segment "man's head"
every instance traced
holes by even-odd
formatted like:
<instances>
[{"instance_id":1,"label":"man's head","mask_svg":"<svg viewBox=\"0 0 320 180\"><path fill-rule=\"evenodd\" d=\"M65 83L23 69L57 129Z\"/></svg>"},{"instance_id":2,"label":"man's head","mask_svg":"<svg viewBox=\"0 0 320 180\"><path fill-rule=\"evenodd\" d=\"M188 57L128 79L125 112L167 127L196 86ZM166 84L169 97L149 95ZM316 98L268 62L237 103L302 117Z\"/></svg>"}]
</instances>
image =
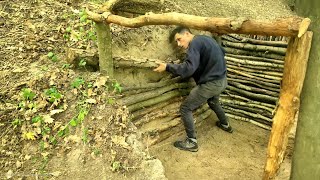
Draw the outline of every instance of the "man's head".
<instances>
[{"instance_id":1,"label":"man's head","mask_svg":"<svg viewBox=\"0 0 320 180\"><path fill-rule=\"evenodd\" d=\"M184 47L182 48L187 49L189 46L189 44L192 40L194 36L191 32L189 28L180 26L176 28L170 33L169 40L171 44L174 40L176 42L179 47Z\"/></svg>"}]
</instances>

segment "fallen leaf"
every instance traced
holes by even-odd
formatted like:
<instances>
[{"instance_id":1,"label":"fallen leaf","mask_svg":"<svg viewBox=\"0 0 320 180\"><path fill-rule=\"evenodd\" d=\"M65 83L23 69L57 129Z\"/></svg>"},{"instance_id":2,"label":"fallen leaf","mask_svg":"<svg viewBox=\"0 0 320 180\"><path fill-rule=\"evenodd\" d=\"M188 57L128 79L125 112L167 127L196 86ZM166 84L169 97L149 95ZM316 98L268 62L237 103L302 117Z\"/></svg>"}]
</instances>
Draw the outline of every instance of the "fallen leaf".
<instances>
[{"instance_id":1,"label":"fallen leaf","mask_svg":"<svg viewBox=\"0 0 320 180\"><path fill-rule=\"evenodd\" d=\"M129 149L129 146L125 141L126 138L122 136L119 136L115 135L111 137L112 142L123 147L127 149Z\"/></svg>"},{"instance_id":2,"label":"fallen leaf","mask_svg":"<svg viewBox=\"0 0 320 180\"><path fill-rule=\"evenodd\" d=\"M54 119L49 115L47 115L43 116L43 118L44 122L49 124L53 123Z\"/></svg>"},{"instance_id":3,"label":"fallen leaf","mask_svg":"<svg viewBox=\"0 0 320 180\"><path fill-rule=\"evenodd\" d=\"M33 132L26 132L22 134L22 138L28 140L35 140L35 133Z\"/></svg>"},{"instance_id":4,"label":"fallen leaf","mask_svg":"<svg viewBox=\"0 0 320 180\"><path fill-rule=\"evenodd\" d=\"M25 160L30 160L31 158L31 156L29 155L25 155L25 159L24 157Z\"/></svg>"},{"instance_id":5,"label":"fallen leaf","mask_svg":"<svg viewBox=\"0 0 320 180\"><path fill-rule=\"evenodd\" d=\"M99 88L104 85L105 85L105 84L107 81L109 77L107 76L102 76L98 78L98 80L94 83L94 87L95 86Z\"/></svg>"},{"instance_id":6,"label":"fallen leaf","mask_svg":"<svg viewBox=\"0 0 320 180\"><path fill-rule=\"evenodd\" d=\"M53 172L49 174L53 176L56 177L57 177L61 175L61 172L59 171L55 171L57 172Z\"/></svg>"},{"instance_id":7,"label":"fallen leaf","mask_svg":"<svg viewBox=\"0 0 320 180\"><path fill-rule=\"evenodd\" d=\"M52 115L60 113L64 111L63 109L55 109L50 111L50 116L52 116Z\"/></svg>"},{"instance_id":8,"label":"fallen leaf","mask_svg":"<svg viewBox=\"0 0 320 180\"><path fill-rule=\"evenodd\" d=\"M91 104L96 104L98 102L94 99L88 99L84 101Z\"/></svg>"},{"instance_id":9,"label":"fallen leaf","mask_svg":"<svg viewBox=\"0 0 320 180\"><path fill-rule=\"evenodd\" d=\"M93 93L92 88L89 88L88 91L87 95L88 93L88 97L90 97Z\"/></svg>"}]
</instances>

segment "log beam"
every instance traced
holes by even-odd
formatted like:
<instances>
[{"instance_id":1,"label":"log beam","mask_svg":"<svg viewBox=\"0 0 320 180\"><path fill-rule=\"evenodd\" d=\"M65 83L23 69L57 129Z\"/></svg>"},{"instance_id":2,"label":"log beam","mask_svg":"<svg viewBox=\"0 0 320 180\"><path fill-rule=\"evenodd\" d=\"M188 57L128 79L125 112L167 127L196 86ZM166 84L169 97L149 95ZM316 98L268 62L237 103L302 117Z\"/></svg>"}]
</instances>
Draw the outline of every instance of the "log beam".
<instances>
[{"instance_id":1,"label":"log beam","mask_svg":"<svg viewBox=\"0 0 320 180\"><path fill-rule=\"evenodd\" d=\"M112 23L120 25L127 27L136 28L141 27L147 25L181 25L189 27L194 29L203 30L209 31L213 33L226 34L232 33L243 34L268 35L277 36L297 36L300 28L300 25L304 18L299 17L295 17L285 18L267 21L259 21L251 19L235 18L225 18L207 17L203 17L174 12L158 14L148 13L145 15L134 18L127 18L111 14L107 16L103 16L102 14L98 14L91 11L87 10L88 18L97 22L101 22Z\"/></svg>"},{"instance_id":2,"label":"log beam","mask_svg":"<svg viewBox=\"0 0 320 180\"><path fill-rule=\"evenodd\" d=\"M306 72L309 53L311 46L313 32L307 32L300 38L296 37L291 39L288 46L287 55L285 59L284 74L282 82L282 87L280 92L280 96L278 104L278 108L275 115L273 119L273 125L268 145L267 160L263 177L264 180L275 178L274 177L280 165L284 158L285 150L288 142L288 138L291 127L294 121L294 118L299 109L300 103L300 96Z\"/></svg>"}]
</instances>

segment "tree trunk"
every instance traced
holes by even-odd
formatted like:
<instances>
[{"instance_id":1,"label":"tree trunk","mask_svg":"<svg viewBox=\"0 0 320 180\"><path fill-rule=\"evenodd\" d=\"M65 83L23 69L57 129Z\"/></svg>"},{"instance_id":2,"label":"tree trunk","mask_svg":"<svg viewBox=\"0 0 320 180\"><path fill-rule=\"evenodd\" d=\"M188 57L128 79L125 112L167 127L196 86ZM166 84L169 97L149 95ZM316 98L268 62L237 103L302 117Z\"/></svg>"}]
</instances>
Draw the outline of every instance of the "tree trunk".
<instances>
[{"instance_id":1,"label":"tree trunk","mask_svg":"<svg viewBox=\"0 0 320 180\"><path fill-rule=\"evenodd\" d=\"M109 24L102 23L100 22L96 22L96 29L98 42L99 56L99 60L100 72L103 74L107 75L112 78L113 78L113 68L112 49L112 42L110 29Z\"/></svg>"},{"instance_id":2,"label":"tree trunk","mask_svg":"<svg viewBox=\"0 0 320 180\"><path fill-rule=\"evenodd\" d=\"M319 79L320 56L319 52L320 46L319 42L320 36L320 21L319 17L320 7L320 0L295 0L298 14L311 17L312 21L313 21L310 28L314 33L313 41L311 47L310 58L308 64L308 70L306 74L305 84L302 91L301 104L299 115L299 120L297 124L297 131L295 141L295 145L293 154L291 176L291 180L310 179L319 179L320 175L320 138L320 115L319 111L320 107L320 103L319 99L320 93L320 77Z\"/></svg>"},{"instance_id":3,"label":"tree trunk","mask_svg":"<svg viewBox=\"0 0 320 180\"><path fill-rule=\"evenodd\" d=\"M268 145L268 149L267 162L265 167L264 178L262 178L266 180L274 177L284 157L285 150L287 145L290 129L294 121L294 118L299 109L300 101L300 95L302 88L305 76L311 43L312 37L312 32L308 32L300 38L292 38L289 43L287 55L285 60L284 73L278 106L276 113L273 119L273 125Z\"/></svg>"}]
</instances>

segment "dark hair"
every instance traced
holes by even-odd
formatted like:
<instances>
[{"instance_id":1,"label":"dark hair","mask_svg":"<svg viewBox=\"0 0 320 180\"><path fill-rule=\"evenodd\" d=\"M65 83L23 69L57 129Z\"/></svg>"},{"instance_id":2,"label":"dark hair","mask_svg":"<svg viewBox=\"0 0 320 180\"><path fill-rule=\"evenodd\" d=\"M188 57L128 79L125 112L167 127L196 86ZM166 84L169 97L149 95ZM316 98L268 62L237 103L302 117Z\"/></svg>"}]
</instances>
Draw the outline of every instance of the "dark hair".
<instances>
[{"instance_id":1,"label":"dark hair","mask_svg":"<svg viewBox=\"0 0 320 180\"><path fill-rule=\"evenodd\" d=\"M169 38L169 42L172 43L174 40L175 36L177 33L181 34L185 32L187 32L191 33L190 29L187 27L181 26L179 26L175 28L170 34Z\"/></svg>"}]
</instances>

